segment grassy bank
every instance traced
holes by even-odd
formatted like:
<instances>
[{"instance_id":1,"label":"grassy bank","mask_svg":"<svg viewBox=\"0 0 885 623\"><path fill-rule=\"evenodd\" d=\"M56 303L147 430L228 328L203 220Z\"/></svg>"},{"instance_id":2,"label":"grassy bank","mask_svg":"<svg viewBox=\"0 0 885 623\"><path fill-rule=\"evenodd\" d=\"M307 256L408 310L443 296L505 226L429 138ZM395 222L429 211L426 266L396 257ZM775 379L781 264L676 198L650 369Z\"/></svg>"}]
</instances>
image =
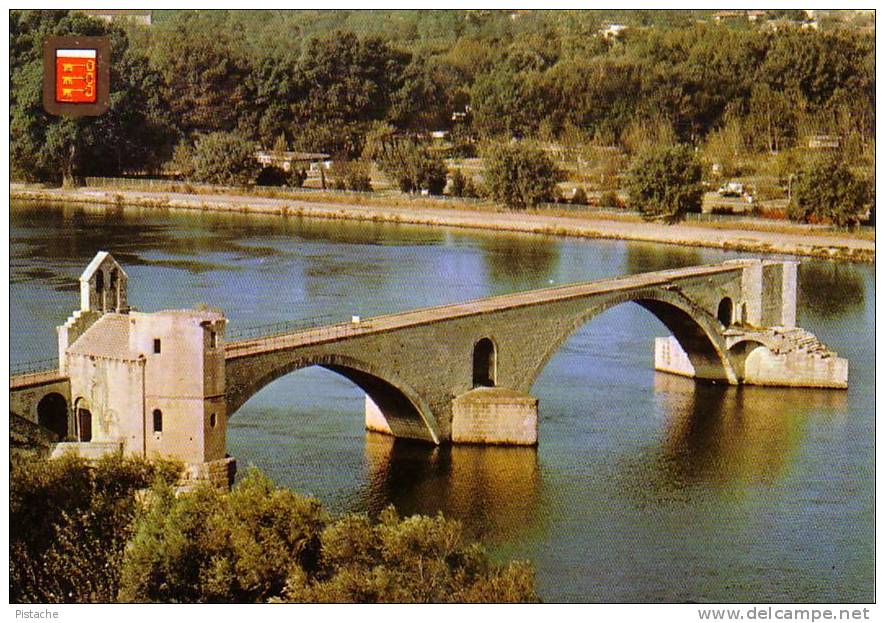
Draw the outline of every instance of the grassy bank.
<instances>
[{"instance_id":1,"label":"grassy bank","mask_svg":"<svg viewBox=\"0 0 885 623\"><path fill-rule=\"evenodd\" d=\"M10 192L11 199L52 203L77 203L150 208L269 214L284 216L388 222L435 226L472 228L578 237L629 240L736 250L754 253L777 253L860 262L873 262L875 257L875 241L871 232L835 232L781 223L750 228L727 223L681 223L673 225L644 221L636 215L604 215L591 212L546 210L519 212L505 211L491 204L443 201L426 198L376 197L362 195L285 192L238 194L166 192L98 188L60 189L31 188L13 185Z\"/></svg>"}]
</instances>

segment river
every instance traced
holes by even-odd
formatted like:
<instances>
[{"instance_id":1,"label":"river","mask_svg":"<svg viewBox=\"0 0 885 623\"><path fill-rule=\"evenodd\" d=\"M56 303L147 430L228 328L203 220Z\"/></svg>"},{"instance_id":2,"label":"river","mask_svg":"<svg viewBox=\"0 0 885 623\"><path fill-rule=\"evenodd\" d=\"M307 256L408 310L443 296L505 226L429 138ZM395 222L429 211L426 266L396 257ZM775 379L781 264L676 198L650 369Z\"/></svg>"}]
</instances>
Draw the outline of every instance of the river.
<instances>
[{"instance_id":1,"label":"river","mask_svg":"<svg viewBox=\"0 0 885 623\"><path fill-rule=\"evenodd\" d=\"M800 268L799 323L851 362L848 391L712 387L652 371L653 337L667 335L667 329L637 304L617 305L578 330L552 359L532 389L541 406L538 448L426 447L363 431L363 393L347 380L321 368L299 370L268 385L235 413L228 428L228 452L237 458L241 474L254 464L278 483L318 497L333 511L378 512L392 503L401 514L441 512L462 521L469 536L481 539L496 558L526 558L536 565L538 590L544 601L617 602L868 602L874 599L875 267L803 259ZM329 314L341 319L464 301L478 297L661 269L717 262L744 254L661 245L484 232L403 225L132 209L65 208L12 203L10 221L10 347L12 364L53 356L55 329L78 305L77 277L98 250L111 251L129 274L129 303L142 311L207 305L225 310L231 329Z\"/></svg>"}]
</instances>

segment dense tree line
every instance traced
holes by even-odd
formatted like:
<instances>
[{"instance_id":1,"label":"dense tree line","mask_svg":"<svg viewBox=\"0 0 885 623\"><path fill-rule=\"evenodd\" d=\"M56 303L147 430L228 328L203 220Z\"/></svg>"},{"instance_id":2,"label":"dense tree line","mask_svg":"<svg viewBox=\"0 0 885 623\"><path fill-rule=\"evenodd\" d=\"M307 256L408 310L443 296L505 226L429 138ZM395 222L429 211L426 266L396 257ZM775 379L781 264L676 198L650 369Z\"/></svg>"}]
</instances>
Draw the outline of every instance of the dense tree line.
<instances>
[{"instance_id":1,"label":"dense tree line","mask_svg":"<svg viewBox=\"0 0 885 623\"><path fill-rule=\"evenodd\" d=\"M728 26L712 23L710 11L601 11L529 12L489 11L158 11L152 27L112 27L69 11L12 11L10 21L12 166L16 178L57 181L85 175L156 171L174 155L190 155L208 134L217 145L236 142L267 148L280 140L297 150L330 153L336 161L356 160L378 147L378 127L390 133L376 162L405 190L440 188L439 156L422 143L431 131L449 130L452 153L476 153L476 146L526 139L542 144L611 146L634 158L654 134L658 143L686 143L702 149L704 164L717 163L725 176L740 172L741 159L802 147L810 134L840 135L843 157L850 165L869 164L874 143L874 38L871 33L832 24L822 32L791 27L768 32L757 25ZM40 41L44 34L110 34L113 47L111 111L102 117L73 120L48 117L40 107ZM606 20L620 21L629 27L614 37L600 34ZM802 15L772 12L770 18L800 19ZM176 162L190 172L200 168L179 158Z\"/></svg>"},{"instance_id":2,"label":"dense tree line","mask_svg":"<svg viewBox=\"0 0 885 623\"><path fill-rule=\"evenodd\" d=\"M275 486L257 470L251 470L228 494L205 486L175 494L174 485L181 465L169 464L153 465L138 459L110 457L91 465L80 459L68 457L57 460L13 459L10 477L10 599L14 603L201 602L513 602L536 601L532 566L518 561L503 565L492 563L482 547L465 539L459 523L439 517L399 517L390 507L376 521L361 513L330 517L318 501Z\"/></svg>"}]
</instances>

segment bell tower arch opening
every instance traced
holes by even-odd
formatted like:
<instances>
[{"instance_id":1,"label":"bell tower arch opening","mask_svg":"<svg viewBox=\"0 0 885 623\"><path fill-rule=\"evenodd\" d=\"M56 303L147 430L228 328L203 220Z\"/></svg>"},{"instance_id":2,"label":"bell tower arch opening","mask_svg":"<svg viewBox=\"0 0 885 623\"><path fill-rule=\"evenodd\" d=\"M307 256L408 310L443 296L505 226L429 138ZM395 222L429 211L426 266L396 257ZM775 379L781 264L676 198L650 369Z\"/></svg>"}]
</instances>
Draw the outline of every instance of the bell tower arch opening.
<instances>
[{"instance_id":1,"label":"bell tower arch opening","mask_svg":"<svg viewBox=\"0 0 885 623\"><path fill-rule=\"evenodd\" d=\"M496 348L491 339L484 337L475 343L473 351L473 387L494 387L496 383Z\"/></svg>"}]
</instances>

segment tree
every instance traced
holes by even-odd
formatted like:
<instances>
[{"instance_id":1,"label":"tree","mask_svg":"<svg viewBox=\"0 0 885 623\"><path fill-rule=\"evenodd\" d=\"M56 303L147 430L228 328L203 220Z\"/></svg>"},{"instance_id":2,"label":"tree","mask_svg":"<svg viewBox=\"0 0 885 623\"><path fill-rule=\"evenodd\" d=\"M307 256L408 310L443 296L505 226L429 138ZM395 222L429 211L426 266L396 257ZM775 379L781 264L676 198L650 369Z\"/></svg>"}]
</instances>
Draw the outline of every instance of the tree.
<instances>
[{"instance_id":1,"label":"tree","mask_svg":"<svg viewBox=\"0 0 885 623\"><path fill-rule=\"evenodd\" d=\"M791 217L804 222L830 219L837 227L857 223L861 218L864 207L871 197L869 184L855 176L845 162L837 156L827 156L812 159L801 169L793 186L793 203L791 207Z\"/></svg>"},{"instance_id":2,"label":"tree","mask_svg":"<svg viewBox=\"0 0 885 623\"><path fill-rule=\"evenodd\" d=\"M414 193L425 190L434 195L441 195L447 180L447 169L444 162L440 156L415 140L391 135L386 135L379 129L374 135L371 153L384 173L394 180L402 192Z\"/></svg>"},{"instance_id":3,"label":"tree","mask_svg":"<svg viewBox=\"0 0 885 623\"><path fill-rule=\"evenodd\" d=\"M520 143L510 145L494 145L484 153L485 169L484 174L486 190L492 199L514 209L525 209L553 199L555 186L563 177L562 173L541 149L525 146Z\"/></svg>"},{"instance_id":4,"label":"tree","mask_svg":"<svg viewBox=\"0 0 885 623\"><path fill-rule=\"evenodd\" d=\"M701 183L701 166L693 150L685 145L650 147L642 150L635 158L627 174L627 186L631 204L646 214L678 217L687 212L700 212L703 190Z\"/></svg>"},{"instance_id":5,"label":"tree","mask_svg":"<svg viewBox=\"0 0 885 623\"><path fill-rule=\"evenodd\" d=\"M463 174L460 169L453 169L450 173L451 185L450 194L454 197L476 197L478 194L472 178Z\"/></svg>"},{"instance_id":6,"label":"tree","mask_svg":"<svg viewBox=\"0 0 885 623\"><path fill-rule=\"evenodd\" d=\"M333 187L339 190L345 190L366 192L372 190L369 162L358 160L352 161L334 161L330 172L333 179Z\"/></svg>"},{"instance_id":7,"label":"tree","mask_svg":"<svg viewBox=\"0 0 885 623\"><path fill-rule=\"evenodd\" d=\"M236 134L220 132L216 132L201 137L195 144L193 152L193 176L196 181L213 184L240 186L246 186L254 181L260 168L256 158L257 144L247 140Z\"/></svg>"}]
</instances>

